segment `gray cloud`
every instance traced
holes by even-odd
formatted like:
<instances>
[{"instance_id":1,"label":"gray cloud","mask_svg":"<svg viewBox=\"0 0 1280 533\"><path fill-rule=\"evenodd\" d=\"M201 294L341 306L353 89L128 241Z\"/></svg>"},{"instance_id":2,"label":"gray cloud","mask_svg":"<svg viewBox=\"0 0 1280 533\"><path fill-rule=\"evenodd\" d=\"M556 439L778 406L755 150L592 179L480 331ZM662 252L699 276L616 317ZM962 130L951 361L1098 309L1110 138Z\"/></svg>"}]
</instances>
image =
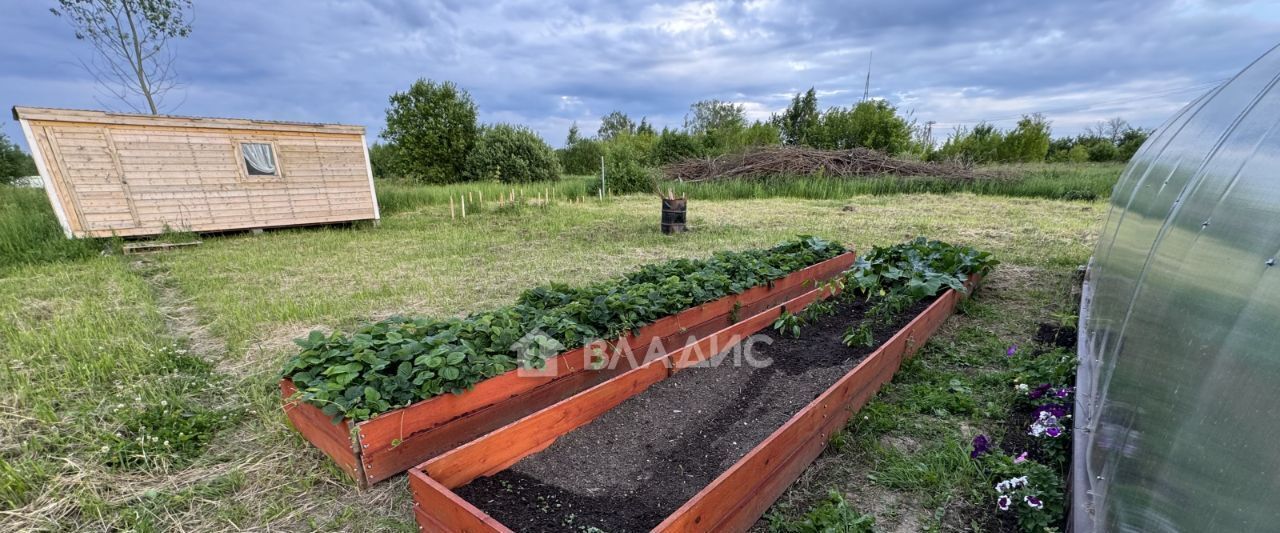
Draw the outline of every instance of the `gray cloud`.
<instances>
[{"instance_id":1,"label":"gray cloud","mask_svg":"<svg viewBox=\"0 0 1280 533\"><path fill-rule=\"evenodd\" d=\"M759 118L784 106L792 93L816 86L825 106L850 104L861 96L868 51L874 51L872 91L924 121L936 121L940 130L988 119L1007 126L1024 112L1046 112L1060 134L1073 134L1094 121L1120 115L1139 125L1154 126L1216 81L1229 77L1275 44L1280 28L1280 11L1265 2L1171 0L1058 2L913 0L877 1L608 2L519 0L496 2L381 0L197 1L194 34L177 47L185 89L175 113L364 124L373 138L380 129L387 96L421 77L453 81L472 92L484 120L526 123L558 145L572 121L591 132L602 114L618 108L661 125L678 125L689 104L705 97L743 102ZM7 7L7 32L0 36L0 103L100 109L93 84L76 63L90 53L41 2L25 1ZM17 127L5 124L10 137L21 137Z\"/></svg>"}]
</instances>

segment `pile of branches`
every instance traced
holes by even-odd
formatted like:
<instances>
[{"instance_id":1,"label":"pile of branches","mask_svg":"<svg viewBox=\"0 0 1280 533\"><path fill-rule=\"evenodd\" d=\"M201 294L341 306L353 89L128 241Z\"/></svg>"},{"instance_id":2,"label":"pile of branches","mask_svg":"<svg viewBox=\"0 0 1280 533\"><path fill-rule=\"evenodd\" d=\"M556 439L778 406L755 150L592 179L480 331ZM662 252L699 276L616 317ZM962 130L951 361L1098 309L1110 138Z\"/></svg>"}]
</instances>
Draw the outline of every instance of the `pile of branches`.
<instances>
[{"instance_id":1,"label":"pile of branches","mask_svg":"<svg viewBox=\"0 0 1280 533\"><path fill-rule=\"evenodd\" d=\"M847 150L824 150L802 147L760 147L743 152L702 159L690 159L666 165L662 169L664 176L669 179L687 182L697 182L727 179L755 179L789 175L821 175L831 177L857 177L891 175L966 181L996 178L995 174L976 171L972 167L956 163L935 163L897 159L878 151L862 148Z\"/></svg>"}]
</instances>

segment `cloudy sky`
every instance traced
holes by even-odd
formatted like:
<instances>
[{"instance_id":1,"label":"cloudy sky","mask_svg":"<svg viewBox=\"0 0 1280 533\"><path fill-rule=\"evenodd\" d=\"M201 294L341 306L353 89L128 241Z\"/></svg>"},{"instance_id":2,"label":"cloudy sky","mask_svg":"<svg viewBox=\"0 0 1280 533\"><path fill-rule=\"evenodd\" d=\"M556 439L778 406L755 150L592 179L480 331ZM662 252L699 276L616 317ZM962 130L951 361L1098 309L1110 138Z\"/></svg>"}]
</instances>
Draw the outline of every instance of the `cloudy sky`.
<instances>
[{"instance_id":1,"label":"cloudy sky","mask_svg":"<svg viewBox=\"0 0 1280 533\"><path fill-rule=\"evenodd\" d=\"M873 53L870 95L888 100L921 122L936 121L935 135L945 136L952 127L985 120L1009 127L1022 113L1043 112L1052 120L1055 134L1074 134L1096 121L1120 115L1139 126L1156 127L1179 107L1241 69L1280 40L1280 8L1275 2L1222 0L982 1L929 0L688 2L541 0L494 1L326 0L253 1L195 0L194 33L175 47L183 87L168 98L166 111L176 114L362 124L373 137L381 131L387 97L419 77L454 81L474 95L483 121L527 124L558 147L574 120L587 132L595 131L600 116L616 109L658 124L678 126L690 102L712 98L741 102L752 118L763 118L785 106L791 95L812 86L819 91L821 107L852 104L862 96L869 53ZM77 41L67 23L47 12L54 0L0 0L5 17L0 38L0 104L124 110L128 107L105 98L79 64L92 53L85 42ZM22 138L7 111L0 117L10 138Z\"/></svg>"}]
</instances>

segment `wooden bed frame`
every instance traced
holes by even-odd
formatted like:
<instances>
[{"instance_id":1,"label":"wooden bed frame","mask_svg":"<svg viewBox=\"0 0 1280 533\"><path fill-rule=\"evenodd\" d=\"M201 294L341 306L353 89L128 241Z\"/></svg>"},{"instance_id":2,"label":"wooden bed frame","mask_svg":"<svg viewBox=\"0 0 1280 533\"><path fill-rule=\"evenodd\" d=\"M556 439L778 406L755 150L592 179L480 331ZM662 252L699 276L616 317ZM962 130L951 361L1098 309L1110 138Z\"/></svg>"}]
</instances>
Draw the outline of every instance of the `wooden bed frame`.
<instances>
[{"instance_id":1,"label":"wooden bed frame","mask_svg":"<svg viewBox=\"0 0 1280 533\"><path fill-rule=\"evenodd\" d=\"M797 312L811 303L839 292L835 287L820 287L706 337L659 360L652 361L425 462L409 471L415 516L423 532L505 532L512 531L450 490L467 484L478 477L492 475L551 445L558 437L585 424L652 385L697 362L733 346L735 339L742 339L770 325L784 311ZM746 531L823 450L833 435L894 375L904 360L912 356L952 313L965 294L949 289L882 345L652 530L666 532L703 531ZM980 279L973 275L966 285L972 291Z\"/></svg>"}]
</instances>

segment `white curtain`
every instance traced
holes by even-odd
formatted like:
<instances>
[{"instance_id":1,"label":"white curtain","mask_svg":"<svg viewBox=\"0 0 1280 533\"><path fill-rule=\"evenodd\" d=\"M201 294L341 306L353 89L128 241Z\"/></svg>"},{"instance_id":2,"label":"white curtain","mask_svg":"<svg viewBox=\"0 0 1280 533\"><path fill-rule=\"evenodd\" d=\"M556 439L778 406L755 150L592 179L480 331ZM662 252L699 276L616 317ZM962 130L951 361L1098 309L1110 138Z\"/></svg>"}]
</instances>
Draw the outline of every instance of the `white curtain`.
<instances>
[{"instance_id":1,"label":"white curtain","mask_svg":"<svg viewBox=\"0 0 1280 533\"><path fill-rule=\"evenodd\" d=\"M270 144L262 143L243 143L241 146L244 158L250 169L257 173L268 175L275 175L277 171L275 162Z\"/></svg>"}]
</instances>

